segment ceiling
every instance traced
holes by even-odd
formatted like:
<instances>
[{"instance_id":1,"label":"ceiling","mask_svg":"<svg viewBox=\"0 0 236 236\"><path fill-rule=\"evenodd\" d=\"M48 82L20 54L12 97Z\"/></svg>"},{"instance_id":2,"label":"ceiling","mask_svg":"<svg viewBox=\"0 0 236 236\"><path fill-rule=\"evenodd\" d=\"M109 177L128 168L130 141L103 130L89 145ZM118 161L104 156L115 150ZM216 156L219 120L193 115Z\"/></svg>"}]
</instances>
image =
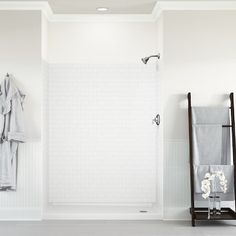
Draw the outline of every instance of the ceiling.
<instances>
[{"instance_id":1,"label":"ceiling","mask_svg":"<svg viewBox=\"0 0 236 236\"><path fill-rule=\"evenodd\" d=\"M106 13L111 14L146 14L151 13L154 6L155 6L156 0L46 0L50 5L54 13L61 14L98 14L96 13L102 14ZM101 13L97 11L97 7L106 7L110 10ZM25 0L30 2L39 1L46 1L44 0ZM6 2L13 1L26 1L24 0L9 0ZM1 2L5 0L0 0Z\"/></svg>"},{"instance_id":2,"label":"ceiling","mask_svg":"<svg viewBox=\"0 0 236 236\"><path fill-rule=\"evenodd\" d=\"M68 13L89 14L98 13L96 9L99 7L105 7L109 8L109 12L108 10L107 13L116 14L130 14L147 13L151 13L152 10L156 2L156 0L49 0L49 4L50 4L55 14L56 13Z\"/></svg>"},{"instance_id":3,"label":"ceiling","mask_svg":"<svg viewBox=\"0 0 236 236\"><path fill-rule=\"evenodd\" d=\"M152 11L157 1L158 0L48 0L48 1L54 13L59 14L150 14ZM98 12L97 9L99 7L106 7L110 9L105 12ZM7 0L6 2L15 1L27 1L31 2L38 1L47 1L45 0ZM184 0L187 1L193 1L191 0ZM0 0L0 1L6 1L6 0ZM205 1L203 0L197 0L200 1ZM170 0L163 0L166 1Z\"/></svg>"}]
</instances>

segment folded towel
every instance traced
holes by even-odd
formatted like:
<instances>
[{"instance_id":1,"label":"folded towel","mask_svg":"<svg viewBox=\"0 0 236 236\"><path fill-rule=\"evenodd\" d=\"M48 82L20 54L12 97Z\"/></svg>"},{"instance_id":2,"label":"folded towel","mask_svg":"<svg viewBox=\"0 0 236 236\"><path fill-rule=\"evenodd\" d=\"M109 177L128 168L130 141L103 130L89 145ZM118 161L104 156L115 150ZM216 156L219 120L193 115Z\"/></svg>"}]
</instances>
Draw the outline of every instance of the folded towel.
<instances>
[{"instance_id":1,"label":"folded towel","mask_svg":"<svg viewBox=\"0 0 236 236\"><path fill-rule=\"evenodd\" d=\"M219 165L225 162L222 158L222 126L221 124L219 125L193 125L193 150L194 164L199 165Z\"/></svg>"},{"instance_id":2,"label":"folded towel","mask_svg":"<svg viewBox=\"0 0 236 236\"><path fill-rule=\"evenodd\" d=\"M227 181L227 189L226 193L233 193L234 191L234 166L232 165L211 165L210 168L210 172L212 173L218 171L223 171L224 174ZM223 193L223 192L220 187L220 182L219 178L216 178L216 181L214 186L212 186L212 192Z\"/></svg>"},{"instance_id":3,"label":"folded towel","mask_svg":"<svg viewBox=\"0 0 236 236\"><path fill-rule=\"evenodd\" d=\"M223 171L224 174L227 181L227 189L226 193L223 193L220 186L220 182L219 178L215 178L215 183L211 181L211 193L217 192L216 193L220 194L221 198L221 200L226 201L230 201L234 200L234 166L232 165L194 165L194 181L195 195L197 200L204 200L202 197L201 183L204 178L206 173L213 173L217 171Z\"/></svg>"},{"instance_id":4,"label":"folded towel","mask_svg":"<svg viewBox=\"0 0 236 236\"><path fill-rule=\"evenodd\" d=\"M228 107L192 107L192 119L193 127L196 125L230 125L229 111ZM228 165L232 165L232 160L230 150L230 128L222 128L221 141L222 139L221 150L221 155L220 159L216 162L211 163L206 163L205 161L202 163L197 160L195 162L195 156L193 157L194 159L194 163L197 164L215 164ZM207 131L205 130L206 131L205 136L206 134L205 141L207 138ZM210 135L209 139L213 138ZM194 140L194 146L195 144L195 140ZM212 130L212 134L213 136L213 132ZM194 127L193 130L194 132Z\"/></svg>"},{"instance_id":5,"label":"folded towel","mask_svg":"<svg viewBox=\"0 0 236 236\"><path fill-rule=\"evenodd\" d=\"M228 125L230 124L229 113L229 108L227 107L192 107L192 123L195 124L217 124Z\"/></svg>"}]
</instances>

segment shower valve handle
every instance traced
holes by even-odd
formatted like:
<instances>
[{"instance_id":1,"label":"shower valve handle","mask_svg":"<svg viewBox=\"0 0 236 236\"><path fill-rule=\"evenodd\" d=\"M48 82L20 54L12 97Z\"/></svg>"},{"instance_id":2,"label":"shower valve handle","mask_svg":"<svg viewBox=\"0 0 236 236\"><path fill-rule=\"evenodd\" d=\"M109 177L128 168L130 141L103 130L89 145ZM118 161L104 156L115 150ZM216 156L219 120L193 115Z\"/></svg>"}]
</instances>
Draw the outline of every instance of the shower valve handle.
<instances>
[{"instance_id":1,"label":"shower valve handle","mask_svg":"<svg viewBox=\"0 0 236 236\"><path fill-rule=\"evenodd\" d=\"M156 116L152 121L153 125L154 123L159 126L160 124L160 116L158 113Z\"/></svg>"}]
</instances>

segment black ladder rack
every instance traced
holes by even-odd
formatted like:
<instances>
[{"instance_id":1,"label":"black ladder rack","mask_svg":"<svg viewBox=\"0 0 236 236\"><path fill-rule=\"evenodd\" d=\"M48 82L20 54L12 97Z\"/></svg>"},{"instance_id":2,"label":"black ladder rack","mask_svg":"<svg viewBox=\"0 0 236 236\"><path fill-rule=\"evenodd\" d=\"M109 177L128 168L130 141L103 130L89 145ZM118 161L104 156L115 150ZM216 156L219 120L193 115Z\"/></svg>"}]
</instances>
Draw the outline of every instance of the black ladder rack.
<instances>
[{"instance_id":1,"label":"black ladder rack","mask_svg":"<svg viewBox=\"0 0 236 236\"><path fill-rule=\"evenodd\" d=\"M208 220L208 208L195 207L194 190L194 175L193 154L193 141L192 120L192 110L191 99L191 95L190 91L187 95L188 101L188 110L189 132L189 145L190 167L190 173L191 195L191 204L190 211L192 222L192 226L195 226L196 222L196 221L209 220L236 220L236 212L230 208L222 208L222 212L221 215L217 215L212 217ZM231 125L224 125L221 127L228 128L226 127L231 128L232 134L231 133L232 140L233 165L236 166L236 154L235 133L235 126L234 105L234 94L230 92L229 100L230 98L230 105L229 109L231 110ZM235 206L235 210L236 208L236 168L234 168L234 188Z\"/></svg>"}]
</instances>

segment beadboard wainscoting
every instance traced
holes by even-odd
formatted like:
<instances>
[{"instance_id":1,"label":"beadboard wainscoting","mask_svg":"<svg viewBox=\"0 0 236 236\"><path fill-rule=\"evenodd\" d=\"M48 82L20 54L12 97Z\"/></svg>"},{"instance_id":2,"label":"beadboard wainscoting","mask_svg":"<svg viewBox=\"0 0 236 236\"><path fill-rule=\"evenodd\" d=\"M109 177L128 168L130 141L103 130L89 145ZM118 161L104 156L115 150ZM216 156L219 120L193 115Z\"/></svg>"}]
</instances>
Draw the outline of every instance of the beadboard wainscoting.
<instances>
[{"instance_id":1,"label":"beadboard wainscoting","mask_svg":"<svg viewBox=\"0 0 236 236\"><path fill-rule=\"evenodd\" d=\"M181 140L172 139L174 140L167 139L169 140L164 140L164 157L165 155L164 164L164 219L189 219L190 194L190 188L189 165L189 159L188 140L183 139Z\"/></svg>"},{"instance_id":2,"label":"beadboard wainscoting","mask_svg":"<svg viewBox=\"0 0 236 236\"><path fill-rule=\"evenodd\" d=\"M41 203L41 194L42 162L42 158L41 141L37 141L33 142L29 142L25 143L19 145L18 156L18 167L17 192L0 192L0 220L40 220L42 216Z\"/></svg>"}]
</instances>

